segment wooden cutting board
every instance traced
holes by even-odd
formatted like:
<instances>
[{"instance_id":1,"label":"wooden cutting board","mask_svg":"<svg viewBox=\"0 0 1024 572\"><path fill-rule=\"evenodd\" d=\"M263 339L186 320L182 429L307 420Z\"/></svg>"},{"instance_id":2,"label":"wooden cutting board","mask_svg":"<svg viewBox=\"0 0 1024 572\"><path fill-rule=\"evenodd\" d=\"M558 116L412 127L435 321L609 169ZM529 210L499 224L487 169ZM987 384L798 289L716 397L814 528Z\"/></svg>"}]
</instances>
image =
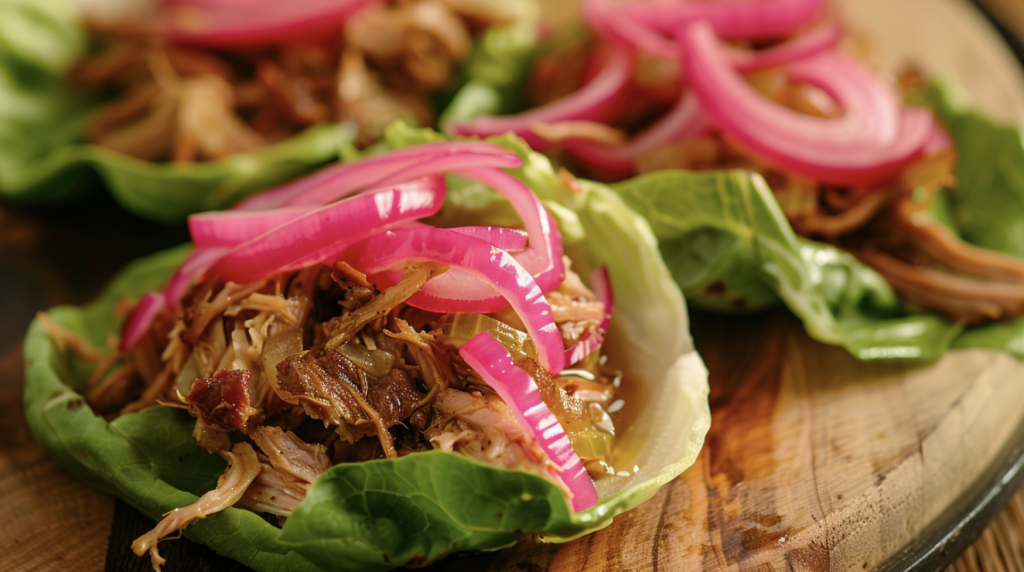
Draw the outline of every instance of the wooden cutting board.
<instances>
[{"instance_id":1,"label":"wooden cutting board","mask_svg":"<svg viewBox=\"0 0 1024 572\"><path fill-rule=\"evenodd\" d=\"M583 571L588 570L864 570L881 565L940 518L999 455L1024 418L1024 364L1001 353L984 350L957 350L929 368L860 363L843 350L811 342L795 319L782 310L745 318L697 315L693 331L711 372L713 426L697 463L649 501L597 533L563 545L528 544L495 553L457 555L432 566L431 570ZM146 562L129 553L128 544L152 525L133 510L78 486L46 460L27 434L18 404L20 365L12 353L0 363L0 428L15 438L0 445L0 497L7 499L0 508L0 570L58 570L81 569L146 570ZM246 569L185 540L162 543L169 571Z\"/></svg>"}]
</instances>

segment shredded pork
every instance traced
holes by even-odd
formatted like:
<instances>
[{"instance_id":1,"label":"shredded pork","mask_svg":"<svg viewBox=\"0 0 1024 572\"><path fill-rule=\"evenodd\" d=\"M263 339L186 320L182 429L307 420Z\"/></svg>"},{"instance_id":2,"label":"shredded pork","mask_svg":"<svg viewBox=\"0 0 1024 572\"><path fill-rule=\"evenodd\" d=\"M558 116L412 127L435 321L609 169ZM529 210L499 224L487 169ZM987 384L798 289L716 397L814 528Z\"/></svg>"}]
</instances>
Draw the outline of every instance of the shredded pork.
<instances>
[{"instance_id":1,"label":"shredded pork","mask_svg":"<svg viewBox=\"0 0 1024 572\"><path fill-rule=\"evenodd\" d=\"M159 572L166 560L161 557L157 549L158 542L165 537L183 529L191 522L223 510L235 504L260 472L260 463L252 446L247 443L237 443L230 452L222 452L221 456L228 462L228 467L218 481L217 487L204 495L191 505L173 510L160 521L154 529L135 540L132 545L132 549L139 557L149 552L154 569Z\"/></svg>"},{"instance_id":2,"label":"shredded pork","mask_svg":"<svg viewBox=\"0 0 1024 572\"><path fill-rule=\"evenodd\" d=\"M193 434L199 447L228 459L229 466L214 489L189 506L174 511L132 545L137 555L149 552L156 570L164 563L156 548L159 540L184 528L192 521L233 505L286 519L305 498L309 487L332 465L398 457L434 449L453 451L496 466L530 471L551 478L553 468L529 432L519 425L510 409L459 356L458 347L443 326L455 316L430 313L405 305L406 300L446 267L433 264L406 267L396 285L380 290L364 275L342 262L334 267L311 267L242 285L211 280L192 286L177 307L163 309L142 343L111 360L116 340L108 340L109 350L97 350L51 321L46 322L57 341L97 366L86 399L98 411L114 416L152 406L177 407L196 417ZM547 404L573 435L593 431L590 420L603 417L616 392L611 375L599 366L597 357L576 364L592 381L569 377L552 378L529 356L533 345L518 343L518 365L534 376ZM604 307L570 268L563 284L549 296L557 326L577 336L603 318ZM526 337L516 315L507 309L477 322L512 340ZM604 457L588 460L603 464Z\"/></svg>"},{"instance_id":3,"label":"shredded pork","mask_svg":"<svg viewBox=\"0 0 1024 572\"><path fill-rule=\"evenodd\" d=\"M68 79L79 86L112 97L112 102L95 114L85 132L88 141L143 160L185 163L215 159L260 148L293 136L314 125L347 121L357 126L357 144L362 148L378 141L386 126L399 118L426 126L433 125L435 113L430 96L451 86L457 66L468 57L474 36L491 24L509 21L518 15L515 8L492 6L472 0L418 0L369 6L349 18L332 42L286 44L265 49L205 50L164 44L158 35L159 23L146 18L103 24L89 22L104 48L77 63Z\"/></svg>"}]
</instances>

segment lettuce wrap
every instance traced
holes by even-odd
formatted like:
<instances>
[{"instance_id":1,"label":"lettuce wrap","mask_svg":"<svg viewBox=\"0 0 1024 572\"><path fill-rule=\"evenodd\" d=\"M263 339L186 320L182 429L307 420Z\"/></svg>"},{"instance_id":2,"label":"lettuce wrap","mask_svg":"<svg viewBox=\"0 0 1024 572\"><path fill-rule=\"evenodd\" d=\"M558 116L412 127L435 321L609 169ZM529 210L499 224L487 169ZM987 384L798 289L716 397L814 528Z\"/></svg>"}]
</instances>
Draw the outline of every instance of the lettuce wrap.
<instances>
[{"instance_id":1,"label":"lettuce wrap","mask_svg":"<svg viewBox=\"0 0 1024 572\"><path fill-rule=\"evenodd\" d=\"M843 346L862 360L899 359L935 361L950 347L987 347L1024 357L1024 318L966 328L933 314L908 311L881 275L836 247L797 237L763 178L748 171L700 173L661 171L612 185L625 202L647 219L659 241L659 247L675 279L693 306L727 312L756 311L783 303L803 321L808 334L820 342ZM958 183L933 200L934 214L968 243L1016 256L1024 256L1021 231L1024 224L1024 141L1018 128L997 124L980 113L955 106L942 85L934 84L923 97L952 136L959 153L955 174Z\"/></svg>"},{"instance_id":2,"label":"lettuce wrap","mask_svg":"<svg viewBox=\"0 0 1024 572\"><path fill-rule=\"evenodd\" d=\"M600 502L588 510L570 513L563 494L551 481L531 473L498 469L452 453L429 451L396 459L336 465L320 476L281 530L246 509L230 508L187 526L184 535L258 570L382 570L401 565L429 563L453 551L499 549L531 534L558 542L607 526L614 516L649 498L694 461L710 424L707 373L689 337L685 304L657 250L657 242L648 225L606 186L581 181L568 188L543 157L531 152L518 139L494 139L527 159L523 167L510 171L534 190L557 220L568 254L581 274L604 264L614 284L617 307L604 349L637 387L642 413L621 436L622 457L615 462L637 470L597 481ZM155 406L108 422L94 414L80 395L90 367L56 345L38 319L30 328L25 342L26 374L25 403L28 422L40 443L61 465L87 485L120 498L156 521L166 512L195 502L198 496L213 487L226 466L221 458L201 450L191 435L193 418L183 410ZM160 284L190 250L185 246L132 263L88 308L57 307L48 316L98 347L119 326L114 308L121 297L135 298ZM450 177L450 193L437 222L454 221L493 224L514 213L499 195L481 185ZM436 139L438 134L397 125L387 130L385 146L400 147Z\"/></svg>"},{"instance_id":3,"label":"lettuce wrap","mask_svg":"<svg viewBox=\"0 0 1024 572\"><path fill-rule=\"evenodd\" d=\"M800 319L811 337L821 342L844 347L861 360L935 361L951 347L988 347L1024 357L1024 319L966 327L934 313L909 308L880 274L841 249L797 235L764 178L751 171L698 172L666 169L609 185L624 201L650 223L668 268L692 306L714 312L735 313L753 312L784 305ZM1024 146L1019 128L999 124L977 112L954 104L945 85L933 82L915 103L930 107L953 139L959 154L955 170L957 186L942 191L929 205L929 213L968 243L1019 257L1024 256ZM528 109L522 101L528 70L501 88L466 85L455 98L442 120L465 121L485 115L514 114ZM555 40L534 47L518 46L519 62L523 68L555 44ZM563 31L563 36L585 33L580 29Z\"/></svg>"},{"instance_id":4,"label":"lettuce wrap","mask_svg":"<svg viewBox=\"0 0 1024 572\"><path fill-rule=\"evenodd\" d=\"M103 100L74 88L64 77L69 68L89 51L89 39L73 0L0 0L0 199L15 205L59 200L73 194L83 169L95 169L117 201L132 213L163 224L181 223L189 213L225 208L258 191L284 183L351 152L356 130L349 123L316 125L284 141L250 152L235 154L222 159L183 165L147 162L83 142L82 133L90 117L102 106ZM528 17L519 22L490 28L475 46L452 91L474 76L473 85L501 85L510 81L502 70L520 69L508 63L525 52L507 49L508 44L531 45L536 32ZM508 9L530 14L532 6L525 0ZM440 93L436 97L438 109L443 109L452 94Z\"/></svg>"}]
</instances>

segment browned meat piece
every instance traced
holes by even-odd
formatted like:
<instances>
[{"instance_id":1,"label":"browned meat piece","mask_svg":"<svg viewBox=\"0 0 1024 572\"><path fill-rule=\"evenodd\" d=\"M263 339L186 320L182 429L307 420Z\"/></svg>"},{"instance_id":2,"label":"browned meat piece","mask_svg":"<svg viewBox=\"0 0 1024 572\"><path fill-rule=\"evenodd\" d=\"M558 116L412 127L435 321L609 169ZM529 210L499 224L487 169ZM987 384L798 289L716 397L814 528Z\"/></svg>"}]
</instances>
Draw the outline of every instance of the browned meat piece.
<instances>
[{"instance_id":1,"label":"browned meat piece","mask_svg":"<svg viewBox=\"0 0 1024 572\"><path fill-rule=\"evenodd\" d=\"M424 394L417 389L415 383L406 371L395 367L388 375L370 384L367 400L368 404L378 413L384 426L389 428L408 418L412 424L422 428L426 425L426 413L418 407L424 398Z\"/></svg>"},{"instance_id":2,"label":"browned meat piece","mask_svg":"<svg viewBox=\"0 0 1024 572\"><path fill-rule=\"evenodd\" d=\"M252 379L252 372L245 370L229 370L221 369L214 374L213 378L195 380L185 401L189 406L190 413L199 418L209 427L226 432L237 430L247 434L250 430L249 418L254 412L249 405L249 385Z\"/></svg>"},{"instance_id":3,"label":"browned meat piece","mask_svg":"<svg viewBox=\"0 0 1024 572\"><path fill-rule=\"evenodd\" d=\"M319 359L311 352L289 357L278 364L279 395L286 402L303 406L309 416L323 421L327 425L348 426L361 436L367 430L372 430L370 418L360 406L356 394L365 395L367 388L362 372L350 361L336 351L328 350Z\"/></svg>"}]
</instances>

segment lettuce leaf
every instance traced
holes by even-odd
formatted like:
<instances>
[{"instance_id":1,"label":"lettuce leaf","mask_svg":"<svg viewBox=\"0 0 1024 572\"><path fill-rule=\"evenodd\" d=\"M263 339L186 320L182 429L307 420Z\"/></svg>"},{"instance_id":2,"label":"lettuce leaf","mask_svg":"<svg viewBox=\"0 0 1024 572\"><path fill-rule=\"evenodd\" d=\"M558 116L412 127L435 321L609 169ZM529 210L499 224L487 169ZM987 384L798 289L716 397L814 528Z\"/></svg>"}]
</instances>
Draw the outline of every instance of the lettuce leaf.
<instances>
[{"instance_id":1,"label":"lettuce leaf","mask_svg":"<svg viewBox=\"0 0 1024 572\"><path fill-rule=\"evenodd\" d=\"M617 464L638 469L597 482L602 502L587 511L569 513L564 497L552 483L536 474L498 469L454 454L434 451L396 459L334 466L319 478L282 530L246 510L232 508L187 527L185 535L258 570L382 570L406 564L422 564L459 550L501 548L531 533L552 540L569 539L607 525L614 516L653 496L658 489L694 462L710 423L707 374L689 336L685 304L659 255L650 227L607 187L586 183L576 192L564 188L548 162L511 137L496 141L521 153L528 162L515 173L529 183L552 207L578 271L607 264L616 291L617 309L605 348L617 365L628 372L627 381L643 388L629 406L644 411L621 435L620 447L629 452ZM192 419L180 410L153 408L106 422L92 413L77 392L90 371L65 352L59 351L38 322L32 324L25 342L26 370L25 406L30 427L49 454L87 485L120 497L154 519L170 509L191 503L214 483L224 463L196 447L191 435ZM120 295L134 297L160 284L186 253L186 247L133 263L95 304L85 308L62 307L51 310L50 317L97 344L118 326L113 310ZM507 210L491 190L452 178L453 191L439 220L487 222ZM397 126L389 130L386 145L398 147L438 137L435 132Z\"/></svg>"},{"instance_id":2,"label":"lettuce leaf","mask_svg":"<svg viewBox=\"0 0 1024 572\"><path fill-rule=\"evenodd\" d=\"M860 359L937 360L948 347L991 347L1024 357L1024 320L966 328L937 316L907 311L880 275L834 247L797 237L761 176L745 171L698 173L668 170L639 177L612 186L628 205L647 219L659 241L659 247L675 279L693 306L727 312L755 311L783 303L804 322L807 332L818 341L843 346ZM1018 128L998 125L977 113L954 106L941 86L935 85L924 96L954 139L960 154L956 170L957 186L935 200L936 214L970 243L1024 257L1024 144Z\"/></svg>"},{"instance_id":3,"label":"lettuce leaf","mask_svg":"<svg viewBox=\"0 0 1024 572\"><path fill-rule=\"evenodd\" d=\"M224 208L259 190L288 181L338 157L341 149L352 141L353 131L343 124L315 127L293 138L254 152L235 155L221 160L188 165L159 164L146 162L80 142L80 135L88 119L101 103L96 97L78 92L64 81L63 73L86 52L86 37L72 0L0 0L0 198L15 204L55 200L69 196L84 169L93 168L100 174L110 191L127 210L151 220L169 224L180 222L192 212Z\"/></svg>"}]
</instances>

